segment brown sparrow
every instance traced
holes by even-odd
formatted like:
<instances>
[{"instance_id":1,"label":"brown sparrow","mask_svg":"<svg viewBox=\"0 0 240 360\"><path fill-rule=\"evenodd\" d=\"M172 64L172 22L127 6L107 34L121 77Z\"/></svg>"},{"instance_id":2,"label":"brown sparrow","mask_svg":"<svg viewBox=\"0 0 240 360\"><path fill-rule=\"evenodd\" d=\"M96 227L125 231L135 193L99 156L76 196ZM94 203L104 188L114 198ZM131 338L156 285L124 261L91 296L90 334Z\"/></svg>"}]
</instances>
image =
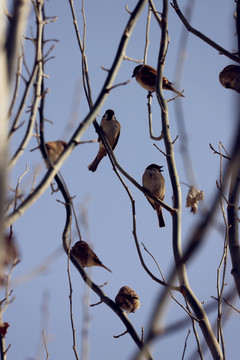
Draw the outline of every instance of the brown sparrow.
<instances>
[{"instance_id":1,"label":"brown sparrow","mask_svg":"<svg viewBox=\"0 0 240 360\"><path fill-rule=\"evenodd\" d=\"M104 268L110 272L112 272L110 269L103 265L99 258L97 256L85 241L79 241L75 243L75 244L71 249L71 253L77 261L79 261L82 266L85 267L99 266Z\"/></svg>"},{"instance_id":2,"label":"brown sparrow","mask_svg":"<svg viewBox=\"0 0 240 360\"><path fill-rule=\"evenodd\" d=\"M61 140L56 140L58 141L54 141L46 142L45 145L47 154L52 163L53 163L57 160L60 155L64 150L66 148L67 144L66 142ZM30 150L31 151L33 151L40 148L40 146Z\"/></svg>"},{"instance_id":3,"label":"brown sparrow","mask_svg":"<svg viewBox=\"0 0 240 360\"><path fill-rule=\"evenodd\" d=\"M131 288L127 286L123 286L119 291L115 299L116 304L124 311L125 311L128 313L135 312L138 308L139 310L140 304L139 297L136 292L131 289Z\"/></svg>"},{"instance_id":4,"label":"brown sparrow","mask_svg":"<svg viewBox=\"0 0 240 360\"><path fill-rule=\"evenodd\" d=\"M152 67L147 65L141 64L134 68L134 69L132 77L135 77L137 82L145 89L149 91L151 93L155 91L156 91L156 84L157 70ZM179 95L179 96L184 97L184 95L173 87L173 84L164 77L163 78L163 83L162 85L163 89L172 91Z\"/></svg>"},{"instance_id":5,"label":"brown sparrow","mask_svg":"<svg viewBox=\"0 0 240 360\"><path fill-rule=\"evenodd\" d=\"M20 260L19 257L19 253L15 239L11 236L4 235L3 238L4 251L5 253L3 258L4 260L4 265L7 266L11 264L18 259L18 261Z\"/></svg>"},{"instance_id":6,"label":"brown sparrow","mask_svg":"<svg viewBox=\"0 0 240 360\"><path fill-rule=\"evenodd\" d=\"M64 150L66 148L67 144L66 142L61 140L56 140L58 141L54 141L48 142L45 144L47 153L49 158L53 164L55 162Z\"/></svg>"},{"instance_id":7,"label":"brown sparrow","mask_svg":"<svg viewBox=\"0 0 240 360\"><path fill-rule=\"evenodd\" d=\"M219 75L219 80L223 87L232 89L240 93L240 66L234 65L229 65L222 70Z\"/></svg>"},{"instance_id":8,"label":"brown sparrow","mask_svg":"<svg viewBox=\"0 0 240 360\"><path fill-rule=\"evenodd\" d=\"M162 201L164 200L165 192L165 180L162 174L161 174L163 166L160 166L155 164L151 164L146 168L142 178L142 183L144 188L148 190L150 193L158 198ZM159 227L165 227L165 224L162 212L162 206L146 195L150 203L157 212L158 217L159 221Z\"/></svg>"},{"instance_id":9,"label":"brown sparrow","mask_svg":"<svg viewBox=\"0 0 240 360\"><path fill-rule=\"evenodd\" d=\"M0 286L6 286L6 282L8 278L7 273L7 268L8 266L12 266L17 264L20 262L19 253L16 242L12 235L7 235L3 234L1 249L2 262L0 265Z\"/></svg>"},{"instance_id":10,"label":"brown sparrow","mask_svg":"<svg viewBox=\"0 0 240 360\"><path fill-rule=\"evenodd\" d=\"M106 137L112 149L113 150L114 150L117 144L120 135L120 131L121 127L120 123L116 120L114 111L109 109L108 109L102 118L100 125L105 134ZM96 157L93 161L88 167L89 171L95 172L100 162L107 153L107 152L104 145L101 141L99 137L98 140L100 144L99 145L99 149L98 153Z\"/></svg>"}]
</instances>

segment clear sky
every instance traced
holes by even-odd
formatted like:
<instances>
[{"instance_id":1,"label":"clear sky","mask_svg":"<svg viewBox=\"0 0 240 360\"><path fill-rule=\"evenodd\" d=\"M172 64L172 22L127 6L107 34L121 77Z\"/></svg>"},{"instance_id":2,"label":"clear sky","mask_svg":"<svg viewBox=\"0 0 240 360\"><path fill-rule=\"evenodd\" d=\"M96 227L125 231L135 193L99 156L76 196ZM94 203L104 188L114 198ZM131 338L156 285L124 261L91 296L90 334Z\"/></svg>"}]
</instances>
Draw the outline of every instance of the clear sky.
<instances>
[{"instance_id":1,"label":"clear sky","mask_svg":"<svg viewBox=\"0 0 240 360\"><path fill-rule=\"evenodd\" d=\"M69 288L67 274L67 261L63 249L41 274L30 280L23 276L35 269L40 263L61 246L65 217L65 208L57 200L63 200L60 192L52 194L50 187L35 204L14 225L13 229L21 254L21 263L16 267L12 279L15 299L4 315L4 320L10 324L6 338L6 345L12 343L7 359L45 359L41 332L45 331L50 359L74 359L69 311ZM77 146L62 168L61 172L72 196L77 212L84 209L88 226L81 225L82 237L91 243L102 262L112 270L112 274L101 268L94 268L91 275L96 284L109 283L103 288L106 294L113 300L121 286L128 285L140 295L141 307L137 312L128 316L140 336L142 326L146 328L157 296L162 289L147 274L141 266L132 235L132 218L130 201L114 172L108 158L103 159L95 174L86 169L98 152L98 145L93 143ZM217 149L220 140L230 152L236 122L235 105L237 93L223 88L218 80L219 72L233 62L190 33L187 48L184 54L185 60L181 84L176 85L180 90L184 89L185 98L174 100L182 103L187 139L182 139L178 116L173 101L169 103L170 128L172 139L179 135L174 147L176 163L180 181L190 184L182 158L181 145L187 141L196 179L196 184L205 194L205 199L198 214L194 215L184 206L188 188L183 184L182 238L183 248L193 228L201 218L202 207L209 205L216 190L216 182L219 178L219 158L209 149L209 142ZM58 40L52 53L55 57L45 65L45 73L50 77L44 80L50 92L46 95L45 116L53 123L45 122L45 137L47 141L62 139L68 142L73 132L89 111L83 92L81 73L81 58L72 21L69 2L61 0L57 2L50 0L45 3L46 16L57 16L57 21L46 26L45 37ZM121 133L115 154L120 165L141 184L144 169L151 163L163 164L166 183L165 203L172 205L172 192L165 157L153 146L154 142L164 152L164 143L149 139L146 91L133 80L128 85L118 87L110 93L100 112L101 117L107 109L113 109L121 125ZM125 9L126 2L104 0L100 1L86 1L85 10L87 24L86 49L93 100L97 98L107 75L100 67L109 68L113 62L120 39L129 16ZM89 360L119 360L132 359L137 347L128 334L116 339L112 337L125 331L125 327L114 313L103 304L88 309L90 318L89 337L90 347ZM166 278L173 265L171 215L164 211L166 227L159 230L156 214L142 193L126 180L136 204L137 233L139 239L155 257ZM190 284L201 302L208 304L214 301L211 296L217 296L216 287L217 268L222 254L224 233L211 228L203 246L187 267ZM208 1L196 1L191 24L229 51L236 51L236 37L233 17L235 1L212 0ZM22 181L21 186L26 196L32 183L35 169L40 166L37 182L45 174L45 166L40 151L28 152L38 144L33 136L27 149L11 173L9 181L12 187L16 186L17 178L23 174L27 162L29 171ZM169 5L169 30L170 40L164 74L170 81L174 82L179 55L179 42L183 27L173 8ZM188 331L188 327L156 343L151 350L154 358L167 360L180 359ZM77 343L77 349L81 354L81 337L83 317L83 298L85 286L76 269L71 265L71 274L73 286L73 301ZM139 60L143 59L147 11L147 7L141 15L130 40L126 55ZM233 311L224 329L227 359L235 359L238 352L239 315ZM150 30L150 39L147 63L156 68L160 41L160 30L152 15ZM188 315L172 300L166 312L163 325L167 325ZM114 83L122 82L129 79L136 64L125 60ZM152 104L154 131L158 136L161 129L160 109L154 94ZM187 359L196 348L196 342L191 329L186 355ZM97 139L95 129L90 125L82 140ZM157 277L161 275L150 257L144 252L146 262ZM226 276L227 290L233 285L230 258ZM27 43L26 58L30 69L33 53L33 45ZM28 35L36 32L33 11L29 20ZM24 132L23 126L10 146L12 152ZM76 12L82 34L81 4L76 2ZM100 299L91 291L90 303L97 303ZM127 4L131 11L137 1L129 0ZM74 242L78 240L74 225L72 231ZM165 98L170 99L174 94L164 91ZM189 1L179 2L183 10ZM210 317L211 322L216 319L216 310ZM25 112L22 119L27 121L29 114ZM184 299L176 293L177 298L184 304ZM219 212L217 220L222 221L222 216ZM206 352L206 359L210 359L210 353Z\"/></svg>"}]
</instances>

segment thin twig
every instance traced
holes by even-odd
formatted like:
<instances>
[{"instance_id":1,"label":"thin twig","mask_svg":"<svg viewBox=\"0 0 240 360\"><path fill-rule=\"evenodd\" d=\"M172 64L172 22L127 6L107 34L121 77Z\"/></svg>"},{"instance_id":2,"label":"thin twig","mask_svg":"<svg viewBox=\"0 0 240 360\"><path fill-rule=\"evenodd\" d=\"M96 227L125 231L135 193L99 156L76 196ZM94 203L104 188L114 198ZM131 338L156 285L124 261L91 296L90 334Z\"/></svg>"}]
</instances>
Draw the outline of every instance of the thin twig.
<instances>
[{"instance_id":1,"label":"thin twig","mask_svg":"<svg viewBox=\"0 0 240 360\"><path fill-rule=\"evenodd\" d=\"M71 279L70 268L70 258L71 240L71 234L70 236L70 240L68 252L67 268L67 272L69 285L69 298L70 314L71 326L72 330L72 334L73 346L72 346L76 360L80 360L79 359L76 346L76 332L74 324L73 311L72 295L73 291ZM71 233L71 230L70 231Z\"/></svg>"},{"instance_id":2,"label":"thin twig","mask_svg":"<svg viewBox=\"0 0 240 360\"><path fill-rule=\"evenodd\" d=\"M143 63L144 60L142 59L138 60L127 56L125 55L124 54L123 60L126 60L137 63Z\"/></svg>"},{"instance_id":3,"label":"thin twig","mask_svg":"<svg viewBox=\"0 0 240 360\"><path fill-rule=\"evenodd\" d=\"M12 99L8 112L8 118L10 118L12 114L13 108L17 99L18 95L18 93L20 82L20 77L22 66L23 60L23 49L22 51L22 55L21 53L18 57L18 62L16 74L16 78L15 85L13 93Z\"/></svg>"},{"instance_id":4,"label":"thin twig","mask_svg":"<svg viewBox=\"0 0 240 360\"><path fill-rule=\"evenodd\" d=\"M112 337L116 338L116 339L121 337L122 336L123 336L128 333L127 329L126 331L118 335L115 335Z\"/></svg>"},{"instance_id":5,"label":"thin twig","mask_svg":"<svg viewBox=\"0 0 240 360\"><path fill-rule=\"evenodd\" d=\"M198 352L201 359L202 360L204 360L202 351L200 342L198 334L196 327L196 323L193 318L191 318L192 326L195 338L196 339ZM191 310L187 302L186 303L186 308L187 308L190 313L191 311Z\"/></svg>"},{"instance_id":6,"label":"thin twig","mask_svg":"<svg viewBox=\"0 0 240 360\"><path fill-rule=\"evenodd\" d=\"M150 43L149 36L150 25L151 17L151 7L149 3L148 7L148 11L147 22L146 29L145 44L144 55L144 59L143 63L146 64L147 64L147 56L149 44Z\"/></svg>"},{"instance_id":7,"label":"thin twig","mask_svg":"<svg viewBox=\"0 0 240 360\"><path fill-rule=\"evenodd\" d=\"M191 332L189 328L188 333L185 340L183 352L181 360L184 360L185 353L186 351L188 338Z\"/></svg>"},{"instance_id":8,"label":"thin twig","mask_svg":"<svg viewBox=\"0 0 240 360\"><path fill-rule=\"evenodd\" d=\"M148 116L149 128L150 138L157 141L158 140L164 139L163 138L162 132L159 136L155 136L153 135L152 124L152 114L151 107L152 95L149 95L147 96L148 100L147 104L148 112Z\"/></svg>"},{"instance_id":9,"label":"thin twig","mask_svg":"<svg viewBox=\"0 0 240 360\"><path fill-rule=\"evenodd\" d=\"M114 89L120 86L123 86L128 84L131 80L131 78L126 81L121 83L119 83L117 84L112 86L108 89L106 90L109 92Z\"/></svg>"},{"instance_id":10,"label":"thin twig","mask_svg":"<svg viewBox=\"0 0 240 360\"><path fill-rule=\"evenodd\" d=\"M163 151L155 144L152 145L157 148L157 150L161 153L166 157L167 157L167 154ZM174 143L173 141L172 143Z\"/></svg>"},{"instance_id":11,"label":"thin twig","mask_svg":"<svg viewBox=\"0 0 240 360\"><path fill-rule=\"evenodd\" d=\"M76 145L83 144L93 143L97 143L99 142L95 139L93 140L88 140L76 142Z\"/></svg>"},{"instance_id":12,"label":"thin twig","mask_svg":"<svg viewBox=\"0 0 240 360\"><path fill-rule=\"evenodd\" d=\"M213 149L214 154L217 154L225 158L226 159L231 160L231 158L230 157L223 154L219 154L221 153L219 152L213 148L213 147L209 142L209 147L210 147L212 151Z\"/></svg>"},{"instance_id":13,"label":"thin twig","mask_svg":"<svg viewBox=\"0 0 240 360\"><path fill-rule=\"evenodd\" d=\"M166 282L163 274L158 263L155 258L146 247L142 241L142 244L144 248L144 249L152 258L156 265L160 273L164 283L168 291L170 296L185 312L194 320L198 322L199 322L199 320L191 314L191 312L180 303L174 296L171 291L171 286L168 286L168 284ZM180 287L178 287L178 291L180 291Z\"/></svg>"},{"instance_id":14,"label":"thin twig","mask_svg":"<svg viewBox=\"0 0 240 360\"><path fill-rule=\"evenodd\" d=\"M46 353L46 360L50 359L49 358L49 354L46 341L45 334L44 330L42 330L42 334L44 345L44 346Z\"/></svg>"},{"instance_id":15,"label":"thin twig","mask_svg":"<svg viewBox=\"0 0 240 360\"><path fill-rule=\"evenodd\" d=\"M223 298L223 299L227 305L233 309L240 314L240 310L238 309L228 302L226 298Z\"/></svg>"},{"instance_id":16,"label":"thin twig","mask_svg":"<svg viewBox=\"0 0 240 360\"><path fill-rule=\"evenodd\" d=\"M154 4L152 0L149 0L149 4L151 5L151 8L155 17L156 21L157 21L160 28L162 29L162 18L163 17L159 16L159 12L156 9Z\"/></svg>"},{"instance_id":17,"label":"thin twig","mask_svg":"<svg viewBox=\"0 0 240 360\"><path fill-rule=\"evenodd\" d=\"M14 206L14 211L15 211L17 207L18 193L19 188L20 184L21 181L23 177L27 174L28 170L28 166L26 163L26 169L22 175L18 178L17 184L15 189ZM12 236L13 232L13 226L11 223L10 228L10 237Z\"/></svg>"}]
</instances>

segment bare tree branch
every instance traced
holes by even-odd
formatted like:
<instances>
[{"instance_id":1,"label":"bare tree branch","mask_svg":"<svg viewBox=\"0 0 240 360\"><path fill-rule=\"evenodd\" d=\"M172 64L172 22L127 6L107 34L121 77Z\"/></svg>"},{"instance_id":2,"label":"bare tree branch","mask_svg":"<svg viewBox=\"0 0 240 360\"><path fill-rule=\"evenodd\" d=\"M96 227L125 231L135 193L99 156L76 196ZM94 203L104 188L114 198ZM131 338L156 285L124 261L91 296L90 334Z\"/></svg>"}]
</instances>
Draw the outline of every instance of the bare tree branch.
<instances>
[{"instance_id":1,"label":"bare tree branch","mask_svg":"<svg viewBox=\"0 0 240 360\"><path fill-rule=\"evenodd\" d=\"M56 174L65 161L71 153L75 146L80 140L82 136L86 130L96 117L101 107L108 96L108 91L111 87L116 76L123 59L124 54L132 31L141 12L145 5L148 0L139 1L131 15L125 28L114 60L110 71L99 95L92 109L85 118L80 124L70 140L65 150L58 159L54 165L54 167L48 170L48 171L40 183L36 188L15 211L11 214L5 219L5 226L9 226L9 225L17 220L31 205L37 201L37 200L44 192L48 187Z\"/></svg>"},{"instance_id":2,"label":"bare tree branch","mask_svg":"<svg viewBox=\"0 0 240 360\"><path fill-rule=\"evenodd\" d=\"M179 7L177 0L173 0L173 5L171 4L178 16L185 26L189 32L193 33L196 36L202 40L215 49L221 54L225 55L226 56L232 60L236 61L236 62L240 63L240 59L239 56L232 53L231 53L216 43L205 35L194 28L189 24L187 20L184 16Z\"/></svg>"}]
</instances>

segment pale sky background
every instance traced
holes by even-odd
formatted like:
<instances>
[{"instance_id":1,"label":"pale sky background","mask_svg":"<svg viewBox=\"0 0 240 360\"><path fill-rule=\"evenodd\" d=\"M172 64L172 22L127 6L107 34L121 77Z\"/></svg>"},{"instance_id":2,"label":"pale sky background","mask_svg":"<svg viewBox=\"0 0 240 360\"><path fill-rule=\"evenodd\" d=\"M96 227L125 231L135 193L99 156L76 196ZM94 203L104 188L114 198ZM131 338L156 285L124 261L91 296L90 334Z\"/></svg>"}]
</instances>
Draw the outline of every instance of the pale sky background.
<instances>
[{"instance_id":1,"label":"pale sky background","mask_svg":"<svg viewBox=\"0 0 240 360\"><path fill-rule=\"evenodd\" d=\"M39 200L14 225L13 229L21 254L21 263L16 267L12 279L15 299L4 315L4 320L10 324L6 338L6 345L12 344L8 354L8 360L46 359L41 333L45 331L50 359L74 359L69 311L69 288L67 276L67 260L64 252L51 263L45 272L31 280L19 283L23 276L28 274L61 245L65 218L65 208L55 200L63 200L60 192L51 195L50 187ZM93 269L92 280L98 284L108 282L103 291L113 300L121 286L128 285L140 295L141 309L128 317L141 337L141 326L147 327L156 298L162 288L149 277L140 265L132 234L131 204L126 193L112 169L108 158L104 158L95 174L86 169L99 150L97 143L77 146L62 168L61 172L74 199L77 212L83 205L87 213L89 232L81 226L84 239L92 243L95 251L104 264L112 270L112 274L100 268ZM216 190L216 182L219 178L219 157L210 150L209 142L217 149L220 140L229 152L236 121L235 104L238 94L223 88L218 80L219 72L233 62L190 33L180 89L184 89L185 98L175 100L182 103L190 152L198 187L205 192L205 205L209 205ZM57 16L57 21L45 27L45 38L59 39L52 54L56 57L45 65L45 73L50 77L44 81L50 91L46 98L45 115L53 124L45 123L45 141L61 139L68 141L78 125L89 112L82 89L81 68L81 58L72 22L69 1L46 1L46 16ZM172 205L172 193L165 158L152 144L156 143L164 152L164 143L152 141L149 137L146 100L147 92L133 80L127 85L112 90L100 113L101 117L109 107L114 110L122 128L115 154L120 165L140 183L145 169L151 163L163 164L166 183L165 203ZM87 24L86 49L93 100L97 98L107 74L100 66L109 68L113 62L120 39L129 16L125 9L126 3L131 11L138 1L103 0L99 1L86 1L85 8ZM125 327L114 313L103 304L89 309L90 321L90 360L125 360L132 359L137 347L128 334L115 340L112 336L125 332ZM166 228L159 229L156 214L142 193L126 180L136 204L137 230L139 241L144 243L157 260L166 278L173 263L170 215L164 210ZM223 0L196 1L191 24L229 51L237 51L233 14L236 2ZM224 233L211 229L204 245L187 267L190 284L200 301L208 304L213 301L210 296L217 296L216 287L217 268L221 259L224 237ZM17 178L23 174L27 162L29 171L20 184L27 196L35 170L40 165L39 182L45 172L45 167L40 151L28 152L38 144L33 137L26 151L12 171L9 181L12 187L16 186ZM169 5L169 28L170 42L163 74L173 82L178 58L179 41L183 26L173 9ZM154 358L168 360L181 359L188 327L160 340L151 350ZM78 352L81 353L82 305L85 286L76 269L71 266L75 326ZM232 312L224 330L227 359L234 359L239 352L239 314ZM141 15L130 40L126 55L136 59L143 59L147 6ZM188 188L183 185L182 238L183 248L195 224L201 219L201 210L195 217L184 204ZM156 68L160 39L160 30L152 15L148 59L148 64ZM187 316L177 304L171 301L165 316L165 326ZM188 182L181 155L181 135L175 143L175 157L180 181ZM114 83L129 79L136 64L125 60ZM174 102L169 102L170 127L172 139L179 135L178 120L174 108ZM152 108L155 133L159 134L160 112L155 94L152 100ZM191 328L185 359L189 358L197 345ZM144 252L145 261L156 276L160 276L155 265L149 256ZM233 283L230 259L226 275L227 291ZM15 149L25 129L21 128L11 144L11 152ZM98 138L91 125L84 135L83 140ZM27 44L26 53L27 61L31 69L33 45ZM76 2L76 10L82 32L81 4ZM92 291L89 302L94 303L100 300ZM32 12L29 24L35 33L34 17ZM165 98L170 99L174 93L164 91ZM179 2L183 11L188 2L184 0ZM214 310L209 319L215 321L217 314ZM75 225L73 229L73 241L77 241ZM21 120L28 120L29 113L25 113ZM75 120L70 131L68 125L70 120ZM174 295L184 304L184 300L179 294ZM207 350L205 359L212 358ZM161 12L161 1L156 8ZM219 212L219 222L223 218Z\"/></svg>"}]
</instances>

